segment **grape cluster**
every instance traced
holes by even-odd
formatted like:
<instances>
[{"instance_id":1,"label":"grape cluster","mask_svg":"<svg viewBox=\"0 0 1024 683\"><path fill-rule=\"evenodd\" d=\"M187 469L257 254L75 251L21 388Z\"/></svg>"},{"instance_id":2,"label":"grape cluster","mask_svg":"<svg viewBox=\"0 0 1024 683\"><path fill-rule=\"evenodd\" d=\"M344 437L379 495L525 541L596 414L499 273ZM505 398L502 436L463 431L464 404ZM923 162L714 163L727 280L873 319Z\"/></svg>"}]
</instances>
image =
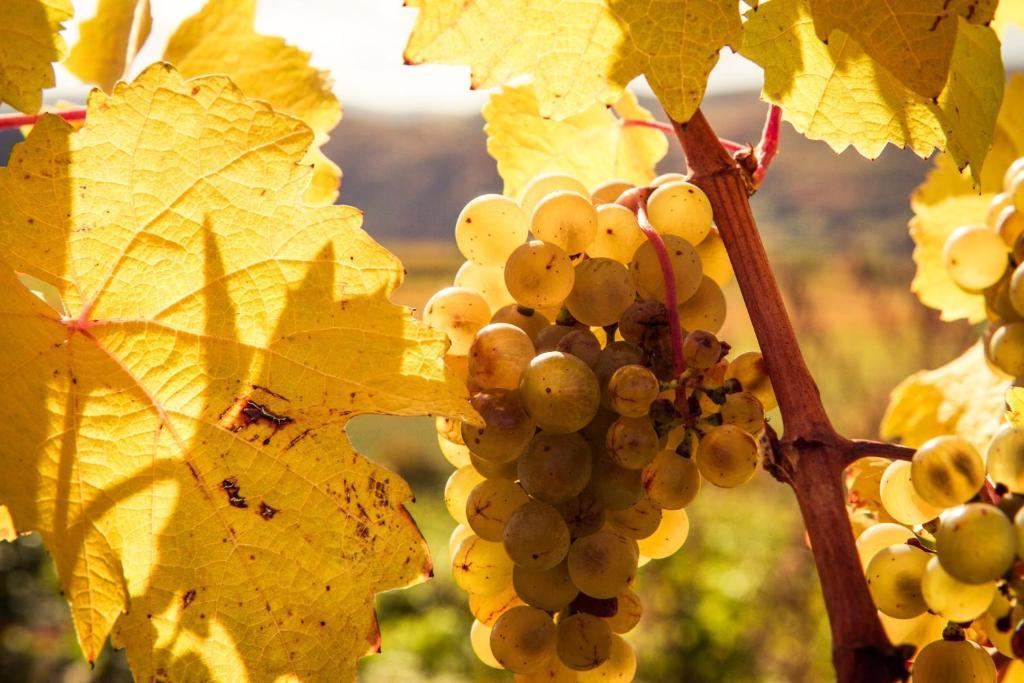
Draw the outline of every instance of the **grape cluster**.
<instances>
[{"instance_id":1,"label":"grape cluster","mask_svg":"<svg viewBox=\"0 0 1024 683\"><path fill-rule=\"evenodd\" d=\"M748 353L726 362L729 347L715 336L724 322L726 305L721 288L733 275L706 195L676 174L659 177L647 202L648 219L666 245L673 272L670 285L634 211L614 201L632 186L613 180L590 193L576 178L557 174L535 177L518 201L496 194L470 200L458 217L454 236L465 259L451 286L434 294L424 308L424 321L450 338L447 363L465 382L482 424L437 418L440 449L455 469L445 488L445 505L458 524L448 544L454 581L469 594L472 648L484 663L514 672L521 681L631 681L636 671L636 653L622 637L639 623L643 605L632 589L639 565L674 554L684 543L690 528L685 508L697 496L703 480L728 488L748 481L756 471L765 410L775 405L760 353ZM685 331L681 348L673 347L668 316L676 315ZM666 309L668 288L677 293L677 311ZM682 373L674 371L678 355L686 362Z\"/></svg>"},{"instance_id":2,"label":"grape cluster","mask_svg":"<svg viewBox=\"0 0 1024 683\"><path fill-rule=\"evenodd\" d=\"M944 246L944 261L950 277L959 288L972 293L983 293L989 325L983 337L987 358L990 363L1014 378L1024 377L1024 156L1010 165L1004 177L1003 192L996 194L990 203L985 223L960 227L951 233Z\"/></svg>"}]
</instances>

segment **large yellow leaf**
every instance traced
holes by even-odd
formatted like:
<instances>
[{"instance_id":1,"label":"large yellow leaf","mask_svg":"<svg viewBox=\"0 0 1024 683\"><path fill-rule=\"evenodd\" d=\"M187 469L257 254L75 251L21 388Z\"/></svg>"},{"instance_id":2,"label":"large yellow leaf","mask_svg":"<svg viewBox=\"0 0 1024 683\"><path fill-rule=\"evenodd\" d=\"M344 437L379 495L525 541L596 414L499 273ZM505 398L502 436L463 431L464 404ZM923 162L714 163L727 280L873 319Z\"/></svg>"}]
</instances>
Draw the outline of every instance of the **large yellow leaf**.
<instances>
[{"instance_id":1,"label":"large yellow leaf","mask_svg":"<svg viewBox=\"0 0 1024 683\"><path fill-rule=\"evenodd\" d=\"M911 287L923 304L940 310L944 321L965 318L971 322L981 321L985 316L984 301L980 294L971 294L957 287L948 275L942 255L945 242L951 232L960 226L984 222L991 199L1001 189L1004 171L1014 159L1024 154L1024 75L1010 78L997 124L992 147L976 189L968 176L958 171L947 154L937 157L935 167L911 196L911 206L915 214L910 223L910 234L915 243L913 258L917 265L917 271Z\"/></svg>"},{"instance_id":2,"label":"large yellow leaf","mask_svg":"<svg viewBox=\"0 0 1024 683\"><path fill-rule=\"evenodd\" d=\"M151 27L150 0L100 0L95 17L79 23L80 34L79 41L72 49L64 65L84 82L97 84L108 92L115 82L123 77L134 58L148 37Z\"/></svg>"},{"instance_id":3,"label":"large yellow leaf","mask_svg":"<svg viewBox=\"0 0 1024 683\"><path fill-rule=\"evenodd\" d=\"M880 430L883 439L916 448L935 435L958 434L970 440L979 448L984 449L1004 420L1004 396L1011 380L992 372L985 359L982 345L979 341L959 357L946 365L934 370L917 372L906 379L893 390Z\"/></svg>"},{"instance_id":4,"label":"large yellow leaf","mask_svg":"<svg viewBox=\"0 0 1024 683\"><path fill-rule=\"evenodd\" d=\"M114 623L115 644L125 646L137 681L353 680L356 659L377 647L379 635L372 607L375 593L415 582L431 570L423 540L403 505L412 495L405 481L353 452L344 424L358 412L468 415L463 388L443 370L444 339L386 300L401 279L400 263L360 230L361 213L352 207L306 207L301 200L312 171L299 163L315 137L305 124L241 93L225 76L185 80L169 65L159 63L109 94L92 92L86 125L78 132L56 117L43 117L0 174L0 372L5 386L0 398L0 500L9 506L18 530L39 531L54 557L85 655L92 661ZM59 289L68 313L63 317L18 282L15 270L33 275Z\"/></svg>"},{"instance_id":5,"label":"large yellow leaf","mask_svg":"<svg viewBox=\"0 0 1024 683\"><path fill-rule=\"evenodd\" d=\"M182 23L170 40L164 54L164 59L174 64L185 75L191 77L209 74L226 74L249 96L265 100L278 110L301 118L316 134L316 143L303 161L315 165L314 177L304 199L311 204L332 204L338 196L342 170L318 149L329 139L329 133L341 119L341 105L332 91L329 74L311 67L309 54L286 43L281 38L257 34L254 29L257 0L209 0L199 12Z\"/></svg>"},{"instance_id":6,"label":"large yellow leaf","mask_svg":"<svg viewBox=\"0 0 1024 683\"><path fill-rule=\"evenodd\" d=\"M59 35L65 21L73 16L72 0L3 0L0 4L0 104L6 103L19 110L28 113L36 113L42 107L42 90L54 86L52 62L62 60L66 53L65 40Z\"/></svg>"},{"instance_id":7,"label":"large yellow leaf","mask_svg":"<svg viewBox=\"0 0 1024 683\"><path fill-rule=\"evenodd\" d=\"M533 76L541 116L560 119L585 110L595 103L614 104L632 79L643 74L670 115L679 121L688 120L703 98L709 72L717 62L720 49L727 44L737 48L741 30L737 0L665 0L658 2L627 0L579 0L560 2L541 0L406 0L406 4L420 10L404 55L408 63L429 62L470 65L473 87L495 87L523 74Z\"/></svg>"},{"instance_id":8,"label":"large yellow leaf","mask_svg":"<svg viewBox=\"0 0 1024 683\"><path fill-rule=\"evenodd\" d=\"M913 93L880 64L871 58L856 41L840 31L834 31L826 45L817 38L808 0L772 0L747 13L741 53L765 68L764 98L782 107L786 119L809 138L824 140L838 152L852 144L864 157L876 158L888 143L909 148L924 158L937 149L948 149L960 168L970 165L975 175L980 171L991 140L1003 86L1003 73L998 39L991 28L970 24L961 19L948 80L936 103Z\"/></svg>"},{"instance_id":9,"label":"large yellow leaf","mask_svg":"<svg viewBox=\"0 0 1024 683\"><path fill-rule=\"evenodd\" d=\"M621 126L621 119L653 120L651 113L639 105L635 95L627 89L612 110L600 103L561 121L541 118L533 86L506 87L493 95L483 109L488 152L496 159L498 171L504 181L504 192L516 198L532 177L545 172L563 172L576 176L589 188L611 178L620 178L636 184L645 184L655 176L655 164L667 154L668 142L662 132L648 128Z\"/></svg>"},{"instance_id":10,"label":"large yellow leaf","mask_svg":"<svg viewBox=\"0 0 1024 683\"><path fill-rule=\"evenodd\" d=\"M839 29L857 41L867 54L896 77L903 85L922 98L937 98L945 86L959 26L958 16L976 24L988 24L993 18L997 0L901 0L809 0L817 33L821 40L829 41L833 31Z\"/></svg>"}]
</instances>

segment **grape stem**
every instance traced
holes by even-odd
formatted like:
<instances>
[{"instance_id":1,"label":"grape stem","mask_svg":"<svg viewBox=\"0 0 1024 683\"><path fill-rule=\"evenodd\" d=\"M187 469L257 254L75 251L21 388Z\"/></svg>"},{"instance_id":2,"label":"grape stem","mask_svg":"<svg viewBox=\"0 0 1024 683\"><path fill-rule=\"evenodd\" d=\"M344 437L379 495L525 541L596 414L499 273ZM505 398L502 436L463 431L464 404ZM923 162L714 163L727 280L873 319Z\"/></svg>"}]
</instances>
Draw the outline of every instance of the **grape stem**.
<instances>
[{"instance_id":1,"label":"grape stem","mask_svg":"<svg viewBox=\"0 0 1024 683\"><path fill-rule=\"evenodd\" d=\"M87 110L84 106L79 108L59 111L45 112L33 115L13 114L4 114L0 115L0 129L16 128L27 125L33 125L37 123L41 117L47 114L51 114L69 121L83 120L86 116Z\"/></svg>"},{"instance_id":2,"label":"grape stem","mask_svg":"<svg viewBox=\"0 0 1024 683\"><path fill-rule=\"evenodd\" d=\"M906 446L870 440L858 439L853 439L847 452L848 458L847 465L863 457L880 457L892 460L911 460L916 450Z\"/></svg>"},{"instance_id":3,"label":"grape stem","mask_svg":"<svg viewBox=\"0 0 1024 683\"><path fill-rule=\"evenodd\" d=\"M764 468L792 487L802 514L818 573L831 626L834 665L839 683L893 681L905 679L904 654L890 644L869 594L857 552L846 506L844 471L853 460L869 454L904 459L912 457L912 449L889 444L849 440L837 434L827 415L817 387L804 360L748 201L757 186L757 168L766 167L777 151L780 111L770 109L761 148L762 160L755 165L734 157L723 145L699 109L687 123L672 122L690 169L690 180L708 195L757 337L778 402L785 430L782 438L769 439Z\"/></svg>"},{"instance_id":4,"label":"grape stem","mask_svg":"<svg viewBox=\"0 0 1024 683\"><path fill-rule=\"evenodd\" d=\"M769 167L779 150L781 127L781 108L777 105L772 104L769 108L761 140L756 150L757 166L753 173L754 186L759 187L763 182Z\"/></svg>"},{"instance_id":5,"label":"grape stem","mask_svg":"<svg viewBox=\"0 0 1024 683\"><path fill-rule=\"evenodd\" d=\"M620 122L623 127L643 127L655 129L667 134L674 134L674 129L672 124L662 122L654 120L642 119L622 119ZM723 138L719 138L719 141L724 148L730 151L735 152L749 149L751 145L747 145Z\"/></svg>"}]
</instances>

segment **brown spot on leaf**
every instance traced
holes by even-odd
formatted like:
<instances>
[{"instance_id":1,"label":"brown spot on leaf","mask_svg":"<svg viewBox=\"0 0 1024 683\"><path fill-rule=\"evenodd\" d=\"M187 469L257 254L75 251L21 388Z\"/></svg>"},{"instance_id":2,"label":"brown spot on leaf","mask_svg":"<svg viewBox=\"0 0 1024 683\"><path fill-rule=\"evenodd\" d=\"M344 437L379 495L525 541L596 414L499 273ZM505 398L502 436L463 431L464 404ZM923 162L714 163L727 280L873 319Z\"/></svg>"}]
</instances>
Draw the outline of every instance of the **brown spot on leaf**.
<instances>
[{"instance_id":1,"label":"brown spot on leaf","mask_svg":"<svg viewBox=\"0 0 1024 683\"><path fill-rule=\"evenodd\" d=\"M196 591L193 589L189 589L183 596L182 601L183 609L187 609L191 605L194 600L196 596Z\"/></svg>"},{"instance_id":2,"label":"brown spot on leaf","mask_svg":"<svg viewBox=\"0 0 1024 683\"><path fill-rule=\"evenodd\" d=\"M265 520L271 520L280 510L272 507L261 501L259 509L259 513L261 517Z\"/></svg>"},{"instance_id":3,"label":"brown spot on leaf","mask_svg":"<svg viewBox=\"0 0 1024 683\"><path fill-rule=\"evenodd\" d=\"M245 497L240 495L240 488L236 478L232 477L222 481L221 486L224 491L228 494L228 501L231 506L239 508L247 508L248 506Z\"/></svg>"}]
</instances>

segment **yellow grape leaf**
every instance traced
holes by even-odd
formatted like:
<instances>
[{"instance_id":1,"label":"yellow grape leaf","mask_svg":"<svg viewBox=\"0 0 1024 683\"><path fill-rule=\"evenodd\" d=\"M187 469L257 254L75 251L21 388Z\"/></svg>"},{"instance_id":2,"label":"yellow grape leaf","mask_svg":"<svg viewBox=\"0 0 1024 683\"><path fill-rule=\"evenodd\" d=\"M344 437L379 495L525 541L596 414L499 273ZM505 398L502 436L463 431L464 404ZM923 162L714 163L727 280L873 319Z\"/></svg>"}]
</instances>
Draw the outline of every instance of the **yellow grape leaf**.
<instances>
[{"instance_id":1,"label":"yellow grape leaf","mask_svg":"<svg viewBox=\"0 0 1024 683\"><path fill-rule=\"evenodd\" d=\"M827 45L818 39L807 0L774 0L748 12L741 53L765 69L764 99L781 106L785 119L808 138L823 140L839 153L851 145L868 158L876 158L888 143L909 148L924 158L937 149L948 149L960 168L970 165L975 175L979 173L992 139L992 132L1003 90L1003 74L999 42L992 28L961 22L947 83L936 102L912 93L885 68L869 56L857 42L841 31L833 32Z\"/></svg>"},{"instance_id":2,"label":"yellow grape leaf","mask_svg":"<svg viewBox=\"0 0 1024 683\"><path fill-rule=\"evenodd\" d=\"M6 103L25 113L35 113L42 107L42 90L54 86L55 80L52 63L63 59L66 54L66 43L60 35L64 22L73 16L72 0L3 0L0 4L0 104Z\"/></svg>"},{"instance_id":3,"label":"yellow grape leaf","mask_svg":"<svg viewBox=\"0 0 1024 683\"><path fill-rule=\"evenodd\" d=\"M890 0L809 0L817 34L822 41L829 41L834 30L839 29L857 41L867 54L896 77L907 89L924 98L937 98L945 86L959 26L958 16L982 26L992 21L998 0L903 0L895 3Z\"/></svg>"},{"instance_id":4,"label":"yellow grape leaf","mask_svg":"<svg viewBox=\"0 0 1024 683\"><path fill-rule=\"evenodd\" d=\"M66 67L84 82L97 84L108 92L117 80L123 77L149 35L152 23L149 0L100 0L95 16L79 24L80 34L79 41L72 49L65 63Z\"/></svg>"},{"instance_id":5,"label":"yellow grape leaf","mask_svg":"<svg viewBox=\"0 0 1024 683\"><path fill-rule=\"evenodd\" d=\"M655 165L667 154L668 144L664 133L650 128L621 126L621 119L653 120L651 113L639 105L634 94L627 89L612 109L598 103L584 111L559 121L541 117L533 86L504 87L493 95L483 109L488 152L496 159L498 171L504 181L504 193L516 198L530 179L541 173L562 172L575 176L590 188L610 178L620 178L636 184L645 184L655 176Z\"/></svg>"},{"instance_id":6,"label":"yellow grape leaf","mask_svg":"<svg viewBox=\"0 0 1024 683\"><path fill-rule=\"evenodd\" d=\"M1004 411L1004 395L1010 382L1005 376L994 374L985 359L983 347L980 340L958 358L935 370L923 370L913 374L902 382L892 391L880 430L883 439L916 448L934 436L957 433L971 441L980 449L984 449L1002 422Z\"/></svg>"},{"instance_id":7,"label":"yellow grape leaf","mask_svg":"<svg viewBox=\"0 0 1024 683\"><path fill-rule=\"evenodd\" d=\"M993 138L993 144L980 177L979 187L975 188L967 175L959 172L947 154L939 155L935 167L910 198L914 216L910 222L910 234L915 243L913 256L917 269L911 288L923 304L941 311L943 321L964 318L973 323L985 319L984 296L969 293L959 288L948 275L943 258L943 248L950 233L962 225L984 223L991 198L1002 189L1003 174L1013 160L1024 154L1024 76L1016 75L1009 80Z\"/></svg>"},{"instance_id":8,"label":"yellow grape leaf","mask_svg":"<svg viewBox=\"0 0 1024 683\"><path fill-rule=\"evenodd\" d=\"M412 493L404 480L355 453L344 431L347 420L360 413L469 415L464 388L443 368L444 338L413 320L408 310L387 301L402 279L401 264L360 229L361 213L352 207L309 207L301 200L313 171L299 162L315 138L306 124L247 97L223 75L186 80L168 64L156 64L131 83L89 95L87 124L77 132L57 117L44 116L0 172L0 369L5 391L0 396L0 500L9 507L19 531L39 531L54 558L86 657L93 661L112 626L115 646L126 646L136 681L354 680L356 659L378 647L379 634L372 606L375 593L419 581L432 566L423 540L404 507ZM63 317L18 282L16 271L33 275L59 289L68 313Z\"/></svg>"},{"instance_id":9,"label":"yellow grape leaf","mask_svg":"<svg viewBox=\"0 0 1024 683\"><path fill-rule=\"evenodd\" d=\"M610 105L618 101L629 81L643 74L668 113L677 120L687 121L702 101L709 74L725 44L738 48L742 28L736 0L666 0L656 3L627 0L576 0L570 3L541 0L406 0L406 5L420 9L405 51L406 63L466 64L471 68L472 88L500 87L517 76L532 75L541 117L561 119L586 110L596 102Z\"/></svg>"},{"instance_id":10,"label":"yellow grape leaf","mask_svg":"<svg viewBox=\"0 0 1024 683\"><path fill-rule=\"evenodd\" d=\"M169 41L163 59L174 64L182 74L191 77L210 74L226 74L248 96L268 101L275 109L301 118L315 132L316 140L303 162L315 166L314 178L304 198L311 204L331 204L338 198L342 170L318 149L329 140L329 133L341 119L341 105L332 90L329 74L310 66L310 55L277 37L261 35L254 30L256 0L209 0L199 12L182 23Z\"/></svg>"}]
</instances>

